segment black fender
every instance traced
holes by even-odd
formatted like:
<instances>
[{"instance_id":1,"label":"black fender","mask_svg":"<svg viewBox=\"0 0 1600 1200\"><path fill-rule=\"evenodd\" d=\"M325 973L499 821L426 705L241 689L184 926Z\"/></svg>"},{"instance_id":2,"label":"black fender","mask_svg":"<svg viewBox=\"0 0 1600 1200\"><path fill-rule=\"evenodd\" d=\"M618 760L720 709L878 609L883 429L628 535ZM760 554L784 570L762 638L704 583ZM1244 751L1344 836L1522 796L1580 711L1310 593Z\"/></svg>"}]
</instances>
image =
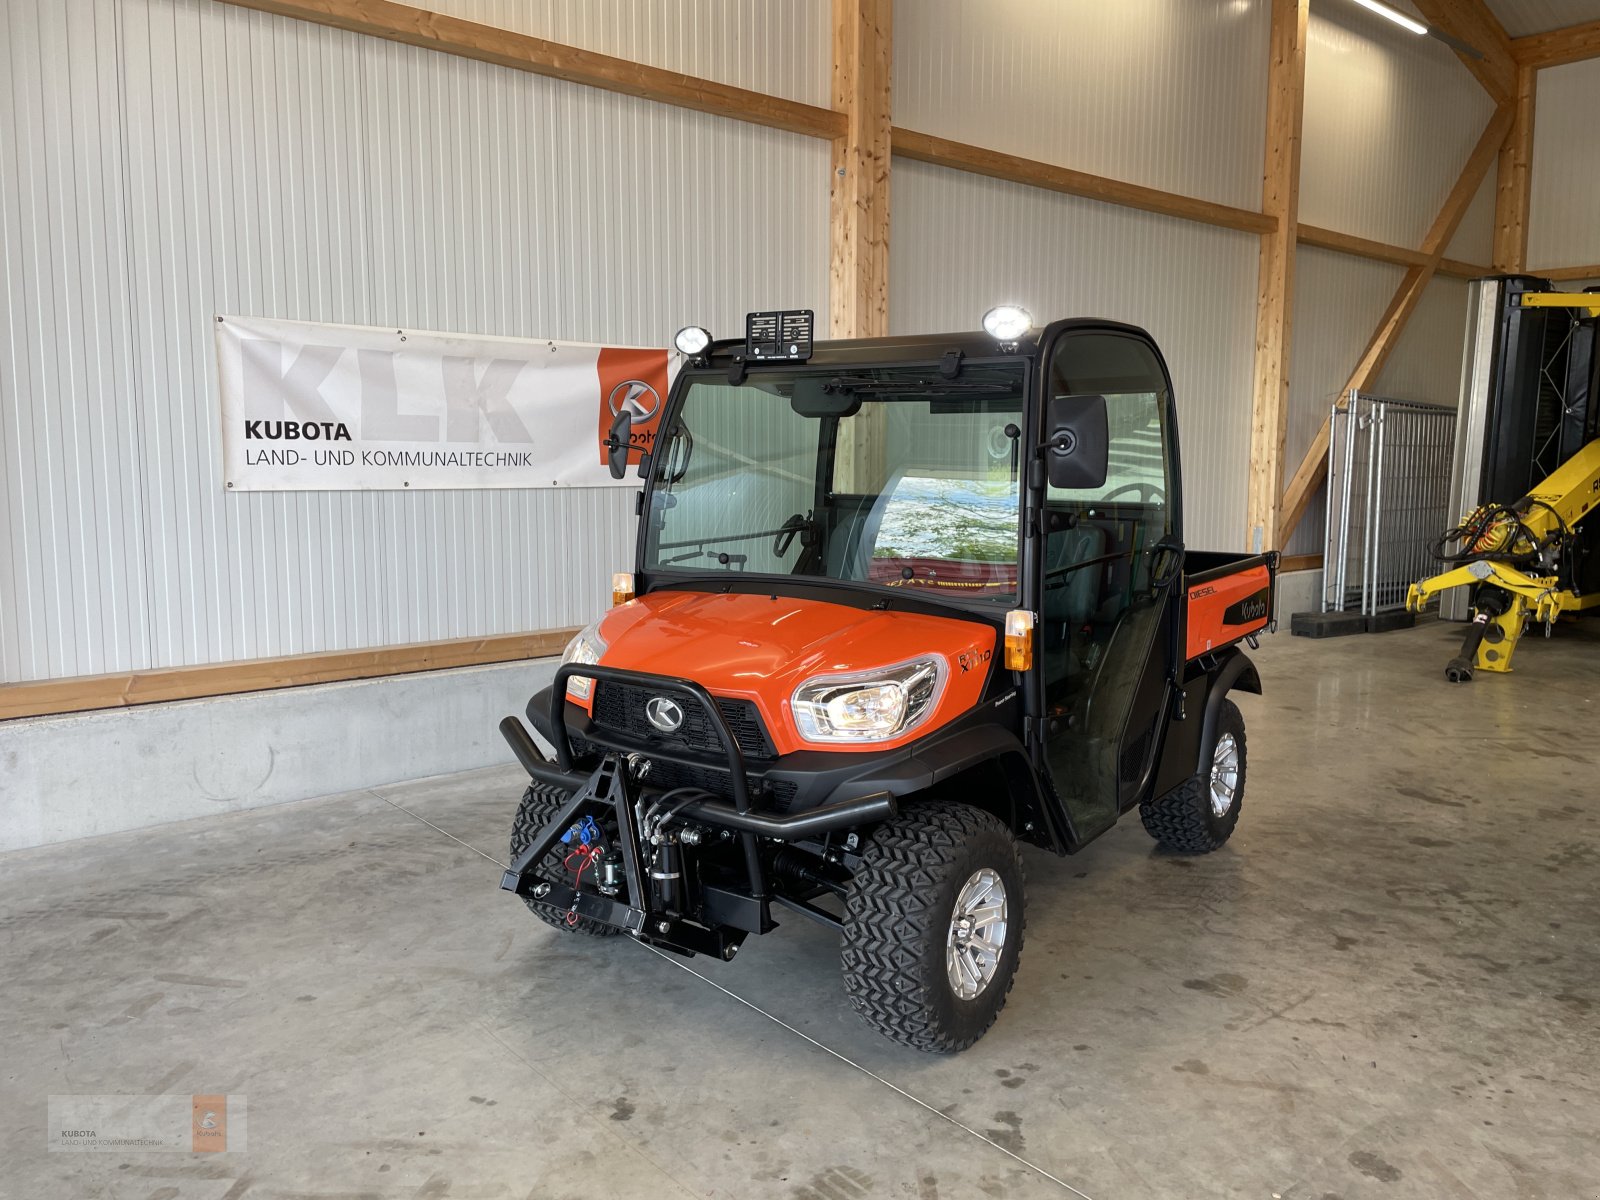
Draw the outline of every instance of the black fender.
<instances>
[{"instance_id":1,"label":"black fender","mask_svg":"<svg viewBox=\"0 0 1600 1200\"><path fill-rule=\"evenodd\" d=\"M1246 653L1232 648L1210 676L1195 773L1208 769L1214 750L1222 705L1230 691L1239 690L1259 695L1263 692L1258 669Z\"/></svg>"}]
</instances>

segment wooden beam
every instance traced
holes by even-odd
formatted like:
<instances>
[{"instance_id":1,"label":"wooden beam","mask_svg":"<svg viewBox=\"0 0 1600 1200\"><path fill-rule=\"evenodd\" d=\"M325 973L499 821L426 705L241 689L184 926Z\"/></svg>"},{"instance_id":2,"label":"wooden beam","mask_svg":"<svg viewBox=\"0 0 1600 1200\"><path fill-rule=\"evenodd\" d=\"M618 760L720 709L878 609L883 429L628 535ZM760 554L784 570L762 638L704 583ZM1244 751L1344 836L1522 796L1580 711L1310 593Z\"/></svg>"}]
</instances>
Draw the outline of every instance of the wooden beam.
<instances>
[{"instance_id":1,"label":"wooden beam","mask_svg":"<svg viewBox=\"0 0 1600 1200\"><path fill-rule=\"evenodd\" d=\"M845 117L842 113L618 58L386 0L220 0L224 3L338 28L710 114L820 138L837 138L844 134Z\"/></svg>"},{"instance_id":2,"label":"wooden beam","mask_svg":"<svg viewBox=\"0 0 1600 1200\"><path fill-rule=\"evenodd\" d=\"M0 719L79 712L401 674L549 657L560 653L577 630L561 629L526 633L311 654L0 685Z\"/></svg>"},{"instance_id":3,"label":"wooden beam","mask_svg":"<svg viewBox=\"0 0 1600 1200\"><path fill-rule=\"evenodd\" d=\"M1309 245L1403 266L1421 265L1427 261L1427 255L1420 250L1413 250L1306 224L1299 224L1298 229L1299 244Z\"/></svg>"},{"instance_id":4,"label":"wooden beam","mask_svg":"<svg viewBox=\"0 0 1600 1200\"><path fill-rule=\"evenodd\" d=\"M1287 425L1294 286L1309 0L1272 0L1269 40L1268 93L1262 197L1263 214L1273 219L1274 228L1262 234L1260 242L1249 482L1247 492L1246 538L1249 548L1256 551L1279 546L1278 521L1283 453Z\"/></svg>"},{"instance_id":5,"label":"wooden beam","mask_svg":"<svg viewBox=\"0 0 1600 1200\"><path fill-rule=\"evenodd\" d=\"M1499 154L1493 250L1493 263L1497 272L1520 273L1525 268L1531 191L1531 165L1535 116L1536 68L1521 65L1517 71L1513 122Z\"/></svg>"},{"instance_id":6,"label":"wooden beam","mask_svg":"<svg viewBox=\"0 0 1600 1200\"><path fill-rule=\"evenodd\" d=\"M1402 266L1425 265L1431 259L1427 253L1301 223L1298 228L1299 243ZM1476 278L1492 273L1492 268L1486 265L1441 258L1435 268L1436 273L1469 279Z\"/></svg>"},{"instance_id":7,"label":"wooden beam","mask_svg":"<svg viewBox=\"0 0 1600 1200\"><path fill-rule=\"evenodd\" d=\"M1415 0L1416 6L1431 27L1471 46L1482 55L1481 59L1457 52L1462 62L1499 106L1514 96L1516 64L1510 40L1504 29L1483 0Z\"/></svg>"},{"instance_id":8,"label":"wooden beam","mask_svg":"<svg viewBox=\"0 0 1600 1200\"><path fill-rule=\"evenodd\" d=\"M892 130L893 155L1003 180L1197 222L1259 234L1270 232L1277 226L1275 219L1262 213L1151 188L898 127Z\"/></svg>"},{"instance_id":9,"label":"wooden beam","mask_svg":"<svg viewBox=\"0 0 1600 1200\"><path fill-rule=\"evenodd\" d=\"M833 141L830 204L830 334L836 338L887 336L888 330L892 49L892 0L833 0L832 102L845 120L844 134Z\"/></svg>"},{"instance_id":10,"label":"wooden beam","mask_svg":"<svg viewBox=\"0 0 1600 1200\"><path fill-rule=\"evenodd\" d=\"M1600 279L1600 264L1592 264L1578 266L1531 270L1526 273L1552 281L1574 281Z\"/></svg>"},{"instance_id":11,"label":"wooden beam","mask_svg":"<svg viewBox=\"0 0 1600 1200\"><path fill-rule=\"evenodd\" d=\"M1477 279L1494 273L1491 266L1483 264L1475 264L1448 258L1440 258L1435 274L1468 280Z\"/></svg>"},{"instance_id":12,"label":"wooden beam","mask_svg":"<svg viewBox=\"0 0 1600 1200\"><path fill-rule=\"evenodd\" d=\"M1285 555L1281 557L1278 570L1280 574L1298 571L1321 569L1324 564L1324 553L1309 553L1297 555Z\"/></svg>"},{"instance_id":13,"label":"wooden beam","mask_svg":"<svg viewBox=\"0 0 1600 1200\"><path fill-rule=\"evenodd\" d=\"M1588 23L1518 38L1511 40L1511 50L1519 66L1542 69L1600 57L1600 20Z\"/></svg>"},{"instance_id":14,"label":"wooden beam","mask_svg":"<svg viewBox=\"0 0 1600 1200\"><path fill-rule=\"evenodd\" d=\"M1410 266L1361 357L1339 395L1346 398L1350 392L1371 389L1442 260L1444 249L1449 243L1512 126L1513 112L1511 104L1502 104L1491 117L1423 241L1424 263ZM1286 544L1326 475L1326 459L1331 431L1331 420L1325 417L1284 492L1280 530L1281 542Z\"/></svg>"}]
</instances>

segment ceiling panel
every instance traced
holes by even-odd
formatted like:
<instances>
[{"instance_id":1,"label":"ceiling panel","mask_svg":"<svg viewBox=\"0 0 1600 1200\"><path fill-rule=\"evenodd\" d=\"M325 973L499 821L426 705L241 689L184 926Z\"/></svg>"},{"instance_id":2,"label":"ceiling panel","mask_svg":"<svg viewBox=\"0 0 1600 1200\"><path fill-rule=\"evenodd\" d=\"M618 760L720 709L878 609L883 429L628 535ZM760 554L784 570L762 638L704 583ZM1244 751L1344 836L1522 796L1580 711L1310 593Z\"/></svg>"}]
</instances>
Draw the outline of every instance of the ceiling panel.
<instances>
[{"instance_id":1,"label":"ceiling panel","mask_svg":"<svg viewBox=\"0 0 1600 1200\"><path fill-rule=\"evenodd\" d=\"M1518 37L1593 21L1600 20L1600 0L1486 0L1488 6L1498 18L1510 36Z\"/></svg>"}]
</instances>

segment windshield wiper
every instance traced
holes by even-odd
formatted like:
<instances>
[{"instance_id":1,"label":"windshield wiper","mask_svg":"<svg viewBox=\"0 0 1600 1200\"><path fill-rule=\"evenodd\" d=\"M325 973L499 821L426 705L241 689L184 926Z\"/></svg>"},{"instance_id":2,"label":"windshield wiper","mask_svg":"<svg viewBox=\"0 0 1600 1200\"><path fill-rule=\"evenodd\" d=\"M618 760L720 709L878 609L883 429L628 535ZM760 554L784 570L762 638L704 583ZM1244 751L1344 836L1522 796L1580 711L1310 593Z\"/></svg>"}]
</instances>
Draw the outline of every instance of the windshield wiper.
<instances>
[{"instance_id":1,"label":"windshield wiper","mask_svg":"<svg viewBox=\"0 0 1600 1200\"><path fill-rule=\"evenodd\" d=\"M861 376L842 375L829 380L823 387L824 393L852 395L862 393L881 395L947 395L1010 394L1018 390L1015 384L1000 382L966 381L942 379L922 379L907 381L884 380Z\"/></svg>"},{"instance_id":2,"label":"windshield wiper","mask_svg":"<svg viewBox=\"0 0 1600 1200\"><path fill-rule=\"evenodd\" d=\"M670 565L709 555L716 558L720 565L731 567L745 565L749 555L710 551L708 547L722 544L768 538L775 538L794 531L794 526L787 525L778 529L659 543L656 548L658 552L693 547L688 553L661 560L661 565Z\"/></svg>"}]
</instances>

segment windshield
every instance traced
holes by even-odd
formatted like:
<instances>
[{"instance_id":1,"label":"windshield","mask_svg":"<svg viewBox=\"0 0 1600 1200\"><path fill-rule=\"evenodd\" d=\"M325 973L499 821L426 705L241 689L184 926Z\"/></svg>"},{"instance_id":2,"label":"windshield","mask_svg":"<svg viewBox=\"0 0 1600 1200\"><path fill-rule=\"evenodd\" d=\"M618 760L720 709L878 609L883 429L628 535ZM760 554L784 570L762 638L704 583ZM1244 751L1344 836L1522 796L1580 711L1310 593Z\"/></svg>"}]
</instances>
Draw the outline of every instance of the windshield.
<instances>
[{"instance_id":1,"label":"windshield","mask_svg":"<svg viewBox=\"0 0 1600 1200\"><path fill-rule=\"evenodd\" d=\"M1018 590L1018 504L1025 365L1019 362L965 365L956 379L943 378L936 367L764 371L737 385L717 376L689 380L672 423L662 434L652 466L655 482L646 533L646 567L824 578L1010 606Z\"/></svg>"}]
</instances>

